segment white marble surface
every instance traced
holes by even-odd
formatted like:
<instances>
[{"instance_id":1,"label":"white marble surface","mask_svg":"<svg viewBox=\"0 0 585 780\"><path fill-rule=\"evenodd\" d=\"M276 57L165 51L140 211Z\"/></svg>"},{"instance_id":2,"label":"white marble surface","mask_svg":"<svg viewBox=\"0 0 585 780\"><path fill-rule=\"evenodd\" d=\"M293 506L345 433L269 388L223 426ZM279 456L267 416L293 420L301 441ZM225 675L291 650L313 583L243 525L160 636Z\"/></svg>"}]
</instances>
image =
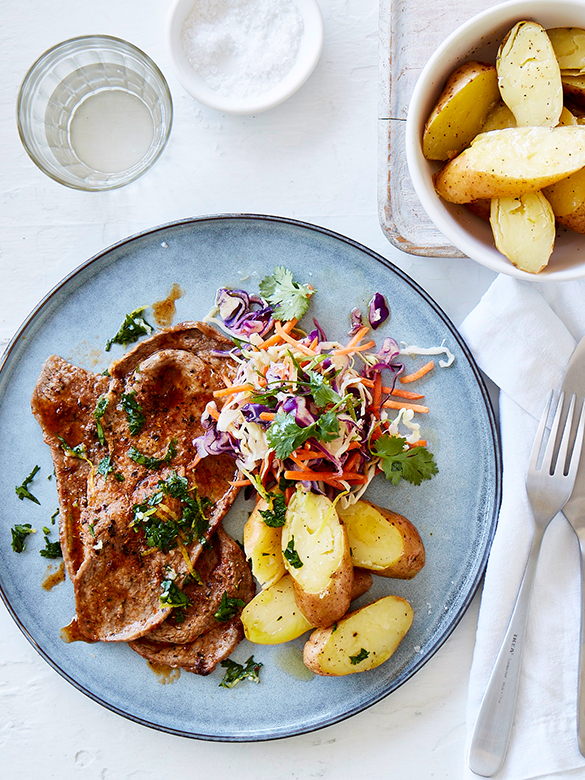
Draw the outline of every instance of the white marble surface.
<instances>
[{"instance_id":1,"label":"white marble surface","mask_svg":"<svg viewBox=\"0 0 585 780\"><path fill-rule=\"evenodd\" d=\"M459 324L493 279L493 275L468 260L435 260L404 255L389 244L378 225L377 208L378 12L376 0L320 0L327 33L322 58L309 82L285 104L257 117L229 117L198 105L181 88L171 70L162 33L170 0L2 0L0 11L0 347L6 344L31 309L63 276L97 251L139 230L184 217L223 212L265 213L294 217L337 230L381 253L414 277ZM473 650L477 611L477 598L450 639L414 678L385 700L345 722L311 734L270 743L222 744L191 741L143 728L100 707L64 681L37 654L0 604L0 776L9 780L40 778L103 780L156 780L175 776L226 778L235 775L244 780L321 777L460 778L463 772L467 678ZM171 142L154 168L138 181L122 189L104 193L82 193L59 186L36 169L20 145L14 118L18 87L29 65L49 46L73 36L93 33L113 34L135 43L156 60L168 79L176 108Z\"/></svg>"}]
</instances>

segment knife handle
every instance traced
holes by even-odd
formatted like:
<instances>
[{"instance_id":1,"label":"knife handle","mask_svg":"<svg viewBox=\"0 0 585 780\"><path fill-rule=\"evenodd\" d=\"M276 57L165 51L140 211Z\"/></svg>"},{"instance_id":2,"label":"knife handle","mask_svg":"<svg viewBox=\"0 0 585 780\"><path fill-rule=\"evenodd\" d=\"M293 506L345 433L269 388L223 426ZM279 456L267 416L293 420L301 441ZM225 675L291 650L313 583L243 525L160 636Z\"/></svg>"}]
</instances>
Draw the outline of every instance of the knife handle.
<instances>
[{"instance_id":1,"label":"knife handle","mask_svg":"<svg viewBox=\"0 0 585 780\"><path fill-rule=\"evenodd\" d=\"M544 528L536 527L530 552L508 627L482 700L473 733L468 756L468 765L473 772L484 777L490 777L496 773L503 764L508 745L515 713L519 676L526 624L535 571L544 531Z\"/></svg>"}]
</instances>

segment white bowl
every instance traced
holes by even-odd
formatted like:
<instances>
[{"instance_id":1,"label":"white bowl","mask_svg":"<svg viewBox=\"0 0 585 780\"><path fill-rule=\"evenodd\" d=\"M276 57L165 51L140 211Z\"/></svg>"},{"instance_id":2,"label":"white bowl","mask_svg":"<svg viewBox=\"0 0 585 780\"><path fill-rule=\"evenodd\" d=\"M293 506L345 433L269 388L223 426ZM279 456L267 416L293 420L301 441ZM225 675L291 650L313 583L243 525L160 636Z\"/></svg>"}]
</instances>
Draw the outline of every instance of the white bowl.
<instances>
[{"instance_id":1,"label":"white bowl","mask_svg":"<svg viewBox=\"0 0 585 780\"><path fill-rule=\"evenodd\" d=\"M167 26L167 43L174 68L181 84L190 95L202 103L221 112L236 114L253 114L261 112L280 104L298 90L313 72L322 52L324 32L322 15L317 0L293 0L303 21L303 33L297 57L294 64L282 80L265 92L248 97L234 96L227 96L210 87L188 61L181 40L182 26L198 0L175 0L169 14Z\"/></svg>"},{"instance_id":2,"label":"white bowl","mask_svg":"<svg viewBox=\"0 0 585 780\"><path fill-rule=\"evenodd\" d=\"M530 274L516 268L495 247L490 226L486 221L473 215L462 205L447 203L438 196L433 186L432 175L441 166L425 159L422 152L422 136L425 122L436 102L449 75L460 64L471 59L494 63L497 50L504 36L517 21L534 20L547 28L568 26L585 28L585 3L571 0L513 0L493 7L475 16L452 33L434 53L420 74L410 102L406 127L406 149L409 172L416 192L427 214L439 230L462 252L479 263L497 272L532 281L561 281L585 277L585 236L563 228L559 229L555 247L547 268L538 274Z\"/></svg>"}]
</instances>

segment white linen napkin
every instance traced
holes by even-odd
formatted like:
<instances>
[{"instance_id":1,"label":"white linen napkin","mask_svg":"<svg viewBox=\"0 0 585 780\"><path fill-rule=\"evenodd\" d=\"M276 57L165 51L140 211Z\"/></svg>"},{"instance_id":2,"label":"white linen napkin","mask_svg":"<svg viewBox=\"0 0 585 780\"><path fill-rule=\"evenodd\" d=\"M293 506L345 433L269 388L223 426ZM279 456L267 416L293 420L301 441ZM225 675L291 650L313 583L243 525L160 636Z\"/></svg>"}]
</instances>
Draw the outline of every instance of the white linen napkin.
<instances>
[{"instance_id":1,"label":"white linen napkin","mask_svg":"<svg viewBox=\"0 0 585 780\"><path fill-rule=\"evenodd\" d=\"M585 282L531 284L500 275L460 327L481 369L500 387L500 421L503 458L503 498L497 529L485 576L468 694L467 729L469 742L485 688L507 626L528 555L533 527L525 490L525 476L534 435L550 389L559 387L567 364L577 342L585 333ZM577 537L561 513L552 522L545 535L536 574L524 650L515 720L505 765L496 776L500 780L527 780L531 778L585 778L585 761L578 749L576 733L576 707L580 606L580 568ZM467 766L466 753L465 778L478 778Z\"/></svg>"}]
</instances>

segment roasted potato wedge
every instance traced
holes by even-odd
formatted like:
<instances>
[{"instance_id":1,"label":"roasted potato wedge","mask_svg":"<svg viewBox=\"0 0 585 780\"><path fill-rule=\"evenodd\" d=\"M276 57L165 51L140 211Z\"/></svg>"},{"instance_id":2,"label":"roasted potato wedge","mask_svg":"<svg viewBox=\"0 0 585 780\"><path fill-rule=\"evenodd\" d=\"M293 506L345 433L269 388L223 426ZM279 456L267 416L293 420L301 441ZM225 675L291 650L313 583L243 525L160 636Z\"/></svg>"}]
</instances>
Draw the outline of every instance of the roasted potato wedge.
<instances>
[{"instance_id":1,"label":"roasted potato wedge","mask_svg":"<svg viewBox=\"0 0 585 780\"><path fill-rule=\"evenodd\" d=\"M472 213L484 220L489 222L490 217L491 201L487 199L479 199L464 205Z\"/></svg>"},{"instance_id":2,"label":"roasted potato wedge","mask_svg":"<svg viewBox=\"0 0 585 780\"><path fill-rule=\"evenodd\" d=\"M552 28L546 30L554 50L561 71L568 70L572 70L579 71L585 68L585 30L578 28Z\"/></svg>"},{"instance_id":3,"label":"roasted potato wedge","mask_svg":"<svg viewBox=\"0 0 585 780\"><path fill-rule=\"evenodd\" d=\"M576 116L566 107L564 107L559 118L559 125L566 126L571 126L578 125L579 123Z\"/></svg>"},{"instance_id":4,"label":"roasted potato wedge","mask_svg":"<svg viewBox=\"0 0 585 780\"><path fill-rule=\"evenodd\" d=\"M480 131L490 110L499 99L496 70L494 66L479 62L471 61L463 64L451 74L440 96L437 104L427 120L423 136L423 153L427 159L438 160L448 160L463 150Z\"/></svg>"},{"instance_id":5,"label":"roasted potato wedge","mask_svg":"<svg viewBox=\"0 0 585 780\"><path fill-rule=\"evenodd\" d=\"M581 169L544 190L544 194L548 200L558 223L580 233L585 233L585 169Z\"/></svg>"},{"instance_id":6,"label":"roasted potato wedge","mask_svg":"<svg viewBox=\"0 0 585 780\"><path fill-rule=\"evenodd\" d=\"M491 201L490 221L497 249L503 254L517 267L530 273L538 273L546 267L552 253L556 234L555 217L549 202L541 192L534 192L515 198L495 199Z\"/></svg>"},{"instance_id":7,"label":"roasted potato wedge","mask_svg":"<svg viewBox=\"0 0 585 780\"><path fill-rule=\"evenodd\" d=\"M446 200L455 203L465 203L484 198L519 197L528 192L534 192L552 184L585 166L585 127L578 126L508 128L481 134L472 142L471 146L444 166L434 177L436 192Z\"/></svg>"},{"instance_id":8,"label":"roasted potato wedge","mask_svg":"<svg viewBox=\"0 0 585 780\"><path fill-rule=\"evenodd\" d=\"M253 574L263 589L276 582L286 573L281 547L282 527L269 527L264 521L261 512L268 509L268 503L261 498L250 515L244 527L243 540L245 553L250 562Z\"/></svg>"},{"instance_id":9,"label":"roasted potato wedge","mask_svg":"<svg viewBox=\"0 0 585 780\"><path fill-rule=\"evenodd\" d=\"M385 662L393 654L412 624L414 611L405 599L395 596L386 596L347 615L333 626L326 629L318 629L313 632L304 647L303 658L305 665L316 674L327 676L340 676L370 670Z\"/></svg>"},{"instance_id":10,"label":"roasted potato wedge","mask_svg":"<svg viewBox=\"0 0 585 780\"><path fill-rule=\"evenodd\" d=\"M286 521L282 529L282 548L287 570L292 575L297 604L309 622L316 627L329 626L345 614L350 604L353 576L353 568L346 529L340 520L334 505L327 497L298 489L289 502L286 513Z\"/></svg>"},{"instance_id":11,"label":"roasted potato wedge","mask_svg":"<svg viewBox=\"0 0 585 780\"><path fill-rule=\"evenodd\" d=\"M241 616L245 634L248 640L258 644L278 644L292 640L315 627L307 619L300 610L296 602L292 577L287 573L276 583L259 592L243 610ZM366 593L372 585L372 575L364 570L355 568L351 601Z\"/></svg>"},{"instance_id":12,"label":"roasted potato wedge","mask_svg":"<svg viewBox=\"0 0 585 780\"><path fill-rule=\"evenodd\" d=\"M354 566L362 567L384 577L411 579L423 568L425 561L424 545L416 528L407 518L390 510L378 507L368 501L361 500L346 508L338 510L339 516L346 527Z\"/></svg>"},{"instance_id":13,"label":"roasted potato wedge","mask_svg":"<svg viewBox=\"0 0 585 780\"><path fill-rule=\"evenodd\" d=\"M502 99L515 116L517 127L557 126L563 106L563 93L560 68L551 42L545 30L540 24L530 21L521 21L512 28L500 46L496 61L499 89Z\"/></svg>"}]
</instances>

